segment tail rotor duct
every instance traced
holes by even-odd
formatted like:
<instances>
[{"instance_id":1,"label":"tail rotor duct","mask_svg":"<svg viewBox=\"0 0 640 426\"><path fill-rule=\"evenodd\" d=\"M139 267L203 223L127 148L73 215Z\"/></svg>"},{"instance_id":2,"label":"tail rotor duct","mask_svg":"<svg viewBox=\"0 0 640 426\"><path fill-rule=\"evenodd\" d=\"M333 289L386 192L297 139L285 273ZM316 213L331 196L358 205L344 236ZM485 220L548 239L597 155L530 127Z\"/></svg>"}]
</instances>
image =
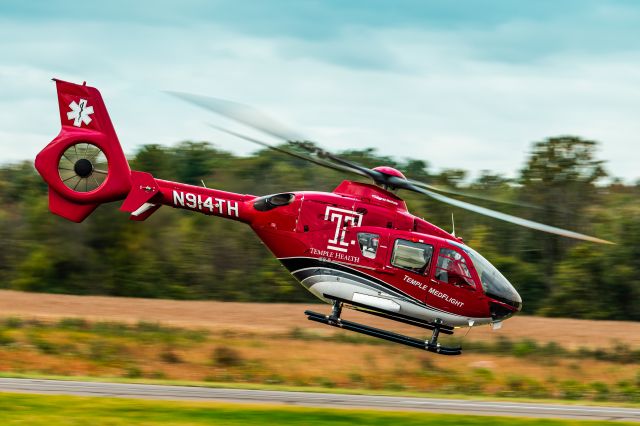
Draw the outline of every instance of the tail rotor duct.
<instances>
[{"instance_id":1,"label":"tail rotor duct","mask_svg":"<svg viewBox=\"0 0 640 426\"><path fill-rule=\"evenodd\" d=\"M64 185L73 191L84 193L93 191L102 186L108 175L108 161L103 151L97 146L91 143L85 142L79 142L68 147L62 154L58 163L58 168L59 176Z\"/></svg>"}]
</instances>

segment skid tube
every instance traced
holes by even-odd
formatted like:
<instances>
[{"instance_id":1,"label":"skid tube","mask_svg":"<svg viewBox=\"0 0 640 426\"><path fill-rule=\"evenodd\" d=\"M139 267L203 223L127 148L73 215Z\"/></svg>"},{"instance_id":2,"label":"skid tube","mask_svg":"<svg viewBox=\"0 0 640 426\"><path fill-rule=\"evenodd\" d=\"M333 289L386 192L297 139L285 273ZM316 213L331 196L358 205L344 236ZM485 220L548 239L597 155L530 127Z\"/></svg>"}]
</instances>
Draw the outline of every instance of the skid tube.
<instances>
[{"instance_id":1,"label":"skid tube","mask_svg":"<svg viewBox=\"0 0 640 426\"><path fill-rule=\"evenodd\" d=\"M432 337L427 341L396 333L386 330L376 328L339 318L339 314L342 308L342 302L335 301L333 307L332 315L327 315L307 310L305 313L309 320L348 330L404 345L443 355L460 355L462 351L460 347L445 347L440 345L437 341L440 329L435 324ZM338 313L338 316L333 314Z\"/></svg>"},{"instance_id":2,"label":"skid tube","mask_svg":"<svg viewBox=\"0 0 640 426\"><path fill-rule=\"evenodd\" d=\"M323 296L327 299L331 300L334 302L342 302L345 307L372 315L422 328L433 330L437 327L440 329L440 333L449 335L454 334L453 327L426 321L378 308L373 308L365 304L344 299L339 297L324 293Z\"/></svg>"}]
</instances>

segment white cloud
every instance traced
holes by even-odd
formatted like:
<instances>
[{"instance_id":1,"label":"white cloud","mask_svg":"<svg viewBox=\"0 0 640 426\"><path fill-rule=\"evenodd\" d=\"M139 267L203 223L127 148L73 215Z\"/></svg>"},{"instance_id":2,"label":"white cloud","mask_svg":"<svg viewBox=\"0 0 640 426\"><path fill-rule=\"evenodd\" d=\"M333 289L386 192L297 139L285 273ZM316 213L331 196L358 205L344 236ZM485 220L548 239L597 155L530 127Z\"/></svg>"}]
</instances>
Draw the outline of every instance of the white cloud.
<instances>
[{"instance_id":1,"label":"white cloud","mask_svg":"<svg viewBox=\"0 0 640 426\"><path fill-rule=\"evenodd\" d=\"M129 153L142 143L172 143L186 139L219 141L222 148L245 154L256 148L210 131L204 121L226 122L165 95L160 89L189 91L251 103L298 127L329 149L377 147L382 154L425 159L435 168L492 169L512 176L522 165L532 141L560 134L575 134L602 142L601 154L614 174L630 180L637 178L638 145L633 138L640 133L640 121L636 116L640 106L638 66L640 57L630 54L591 54L575 52L540 56L533 62L500 61L485 53L489 35L440 30L353 28L323 39L305 40L282 36L266 38L237 33L213 24L187 27L120 23L55 21L34 23L4 21L0 27L0 37L14 41L0 45L4 65L0 69L0 162L34 157L39 149L56 135L59 127L54 88L49 79L53 76L97 86L102 92L123 145ZM509 29L510 33L535 31L536 26L525 30Z\"/></svg>"}]
</instances>

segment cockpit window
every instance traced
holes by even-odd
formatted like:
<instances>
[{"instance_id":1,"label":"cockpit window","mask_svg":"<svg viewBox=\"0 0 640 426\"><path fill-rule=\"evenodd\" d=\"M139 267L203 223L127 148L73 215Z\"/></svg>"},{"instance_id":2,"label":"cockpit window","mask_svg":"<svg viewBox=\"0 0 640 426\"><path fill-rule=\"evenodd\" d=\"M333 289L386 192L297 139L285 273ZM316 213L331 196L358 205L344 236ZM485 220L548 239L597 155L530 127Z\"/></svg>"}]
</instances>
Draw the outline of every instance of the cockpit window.
<instances>
[{"instance_id":1,"label":"cockpit window","mask_svg":"<svg viewBox=\"0 0 640 426\"><path fill-rule=\"evenodd\" d=\"M482 286L486 295L490 297L520 309L522 305L522 300L518 293L504 276L492 264L476 251L467 246L458 243L453 241L448 241L453 245L465 251L470 258L481 280Z\"/></svg>"},{"instance_id":2,"label":"cockpit window","mask_svg":"<svg viewBox=\"0 0 640 426\"><path fill-rule=\"evenodd\" d=\"M364 257L371 259L375 259L377 251L379 244L379 235L377 234L360 232L357 236L360 249Z\"/></svg>"},{"instance_id":3,"label":"cockpit window","mask_svg":"<svg viewBox=\"0 0 640 426\"><path fill-rule=\"evenodd\" d=\"M415 273L420 274L424 273L430 262L433 252L433 246L421 243L413 242L407 240L397 239L394 246L394 249L391 260L391 264L394 266L409 270Z\"/></svg>"},{"instance_id":4,"label":"cockpit window","mask_svg":"<svg viewBox=\"0 0 640 426\"><path fill-rule=\"evenodd\" d=\"M462 254L454 250L447 248L441 248L439 253L435 276L437 280L465 288L475 288L475 283L470 272L465 259Z\"/></svg>"}]
</instances>

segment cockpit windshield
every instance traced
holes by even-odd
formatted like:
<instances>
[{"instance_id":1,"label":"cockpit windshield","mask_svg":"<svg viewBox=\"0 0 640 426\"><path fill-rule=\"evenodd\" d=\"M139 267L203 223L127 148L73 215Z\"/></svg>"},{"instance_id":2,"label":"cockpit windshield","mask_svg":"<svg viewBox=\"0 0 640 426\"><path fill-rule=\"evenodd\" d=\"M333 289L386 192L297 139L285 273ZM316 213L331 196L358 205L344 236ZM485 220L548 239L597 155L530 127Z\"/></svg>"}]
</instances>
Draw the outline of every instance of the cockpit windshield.
<instances>
[{"instance_id":1,"label":"cockpit windshield","mask_svg":"<svg viewBox=\"0 0 640 426\"><path fill-rule=\"evenodd\" d=\"M470 258L480 278L485 294L490 297L519 309L521 308L522 300L520 296L510 283L492 264L476 251L465 245L449 240L448 242L463 250Z\"/></svg>"}]
</instances>

